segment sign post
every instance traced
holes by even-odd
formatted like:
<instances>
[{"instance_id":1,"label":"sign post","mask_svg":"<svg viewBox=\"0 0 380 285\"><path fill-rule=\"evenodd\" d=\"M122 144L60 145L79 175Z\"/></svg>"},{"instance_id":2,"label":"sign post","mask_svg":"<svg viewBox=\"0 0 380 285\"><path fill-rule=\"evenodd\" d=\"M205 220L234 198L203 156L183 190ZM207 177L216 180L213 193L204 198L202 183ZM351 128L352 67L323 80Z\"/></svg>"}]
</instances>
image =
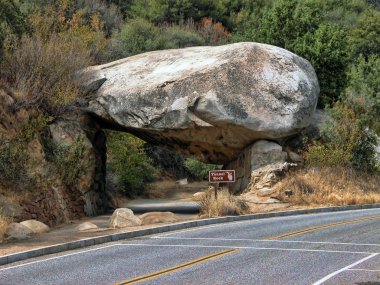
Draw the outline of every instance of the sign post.
<instances>
[{"instance_id":1,"label":"sign post","mask_svg":"<svg viewBox=\"0 0 380 285\"><path fill-rule=\"evenodd\" d=\"M210 171L209 172L209 181L210 183L214 183L215 198L217 201L217 191L219 187L219 183L223 182L224 183L234 183L236 180L235 170L212 170Z\"/></svg>"}]
</instances>

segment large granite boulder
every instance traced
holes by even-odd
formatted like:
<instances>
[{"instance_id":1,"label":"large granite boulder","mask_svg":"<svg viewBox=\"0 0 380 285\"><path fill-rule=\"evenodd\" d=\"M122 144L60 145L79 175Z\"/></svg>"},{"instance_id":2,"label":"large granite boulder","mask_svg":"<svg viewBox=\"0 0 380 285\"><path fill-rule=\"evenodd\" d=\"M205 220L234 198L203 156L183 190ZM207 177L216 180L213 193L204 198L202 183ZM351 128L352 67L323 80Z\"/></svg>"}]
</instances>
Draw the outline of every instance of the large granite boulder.
<instances>
[{"instance_id":1,"label":"large granite boulder","mask_svg":"<svg viewBox=\"0 0 380 285\"><path fill-rule=\"evenodd\" d=\"M287 152L283 151L282 146L272 141L260 140L245 148L240 154L237 159L229 163L226 168L236 170L236 183L229 185L230 191L235 193L245 190L248 185L251 184L251 186L247 188L252 192L252 185L260 184L261 185L260 189L268 187L268 181L272 181L272 177L278 177L277 173L283 172L282 170L278 170L279 168L283 169L283 165L289 159Z\"/></svg>"},{"instance_id":2,"label":"large granite boulder","mask_svg":"<svg viewBox=\"0 0 380 285\"><path fill-rule=\"evenodd\" d=\"M27 227L35 233L46 233L50 231L50 227L45 224L37 220L33 220L27 220L20 223L22 225Z\"/></svg>"},{"instance_id":3,"label":"large granite boulder","mask_svg":"<svg viewBox=\"0 0 380 285\"><path fill-rule=\"evenodd\" d=\"M177 50L155 51L130 57L106 64L88 68L84 73L87 78L84 88L86 101L81 102L82 107L99 118L104 127L113 128L133 133L147 141L176 150L186 155L194 156L212 163L225 164L236 159L243 149L257 140L262 139L281 141L308 126L316 106L319 92L319 85L313 68L308 61L284 49L259 43L239 43L216 47L195 47Z\"/></svg>"},{"instance_id":4,"label":"large granite boulder","mask_svg":"<svg viewBox=\"0 0 380 285\"><path fill-rule=\"evenodd\" d=\"M34 233L30 228L26 226L19 223L10 223L6 229L5 233L5 237L7 241L11 241L24 240L30 238Z\"/></svg>"},{"instance_id":5,"label":"large granite boulder","mask_svg":"<svg viewBox=\"0 0 380 285\"><path fill-rule=\"evenodd\" d=\"M109 220L109 227L112 228L121 228L128 227L139 226L143 223L141 221L138 217L134 215L133 211L127 208L117 208L113 213Z\"/></svg>"},{"instance_id":6,"label":"large granite boulder","mask_svg":"<svg viewBox=\"0 0 380 285\"><path fill-rule=\"evenodd\" d=\"M171 212L149 212L139 216L140 220L142 221L142 225L156 224L159 223L173 223L181 221L180 217L175 214Z\"/></svg>"}]
</instances>

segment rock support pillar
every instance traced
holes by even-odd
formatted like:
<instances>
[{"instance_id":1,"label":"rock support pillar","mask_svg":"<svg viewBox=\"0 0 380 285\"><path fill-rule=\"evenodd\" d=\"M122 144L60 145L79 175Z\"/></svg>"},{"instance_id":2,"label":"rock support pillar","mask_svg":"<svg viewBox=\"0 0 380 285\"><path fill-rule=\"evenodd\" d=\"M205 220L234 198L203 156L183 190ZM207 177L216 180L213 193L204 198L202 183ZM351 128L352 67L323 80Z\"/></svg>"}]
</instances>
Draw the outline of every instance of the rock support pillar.
<instances>
[{"instance_id":1,"label":"rock support pillar","mask_svg":"<svg viewBox=\"0 0 380 285\"><path fill-rule=\"evenodd\" d=\"M279 163L283 163L287 161L288 155L279 144L270 141L264 140L260 140L245 148L243 152L239 155L237 159L231 162L224 167L227 169L232 169L236 170L236 183L229 184L229 189L231 193L242 193L247 187L251 181L251 175L252 171L271 164Z\"/></svg>"}]
</instances>

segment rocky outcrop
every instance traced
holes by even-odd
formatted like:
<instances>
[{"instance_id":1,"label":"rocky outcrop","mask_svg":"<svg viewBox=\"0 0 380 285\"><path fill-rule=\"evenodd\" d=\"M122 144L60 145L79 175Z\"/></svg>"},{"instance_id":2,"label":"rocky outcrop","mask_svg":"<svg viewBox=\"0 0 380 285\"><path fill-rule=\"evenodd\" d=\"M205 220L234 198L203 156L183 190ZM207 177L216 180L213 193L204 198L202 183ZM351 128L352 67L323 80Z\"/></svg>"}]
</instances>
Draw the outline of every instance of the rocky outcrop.
<instances>
[{"instance_id":1,"label":"rocky outcrop","mask_svg":"<svg viewBox=\"0 0 380 285\"><path fill-rule=\"evenodd\" d=\"M171 212L149 212L139 216L139 217L142 222L142 225L156 224L159 223L172 223L180 221L180 219L178 216Z\"/></svg>"},{"instance_id":2,"label":"rocky outcrop","mask_svg":"<svg viewBox=\"0 0 380 285\"><path fill-rule=\"evenodd\" d=\"M45 224L36 220L27 220L20 223L20 224L25 226L29 228L29 229L33 231L33 233L46 233L50 231L50 228Z\"/></svg>"},{"instance_id":3,"label":"rocky outcrop","mask_svg":"<svg viewBox=\"0 0 380 285\"><path fill-rule=\"evenodd\" d=\"M22 209L20 206L13 202L9 200L9 199L2 195L0 195L0 215L10 217L16 219L20 217L22 213Z\"/></svg>"},{"instance_id":4,"label":"rocky outcrop","mask_svg":"<svg viewBox=\"0 0 380 285\"><path fill-rule=\"evenodd\" d=\"M261 177L262 173L266 173L270 168L277 169L277 166L285 163L289 159L287 154L280 145L274 142L263 140L259 140L252 145L244 149L235 161L232 162L225 167L228 169L236 169L236 183L230 185L230 190L235 193L238 193L246 189L254 177ZM264 180L266 181L273 175L268 174ZM267 184L267 182L262 182L263 186ZM254 183L259 182L255 178ZM272 174L272 171L268 172Z\"/></svg>"},{"instance_id":5,"label":"rocky outcrop","mask_svg":"<svg viewBox=\"0 0 380 285\"><path fill-rule=\"evenodd\" d=\"M291 168L298 165L286 162L281 162L279 163L273 163L259 168L255 170L251 173L251 181L246 191L250 192L255 193L259 196L267 196L271 195L274 191L273 186L280 181Z\"/></svg>"},{"instance_id":6,"label":"rocky outcrop","mask_svg":"<svg viewBox=\"0 0 380 285\"><path fill-rule=\"evenodd\" d=\"M142 223L140 219L136 216L134 215L133 211L127 208L119 208L115 210L110 218L109 223L109 227L112 228L120 228L136 226L140 226Z\"/></svg>"},{"instance_id":7,"label":"rocky outcrop","mask_svg":"<svg viewBox=\"0 0 380 285\"><path fill-rule=\"evenodd\" d=\"M91 116L78 112L70 115L61 120L47 126L44 135L44 139L50 141L51 144L59 145L63 145L67 147L74 146L77 142L78 138L82 139L81 143L83 147L83 153L82 157L78 157L80 163L83 171L79 175L75 184L71 186L78 192L72 199L80 198L82 210L87 216L92 216L103 213L107 209L108 199L105 188L106 162L106 139L104 133ZM62 212L70 212L70 208L73 203L70 200L67 204L64 197L59 195L59 191L54 190L56 198L60 203ZM49 151L48 147L45 142L45 151Z\"/></svg>"},{"instance_id":8,"label":"rocky outcrop","mask_svg":"<svg viewBox=\"0 0 380 285\"><path fill-rule=\"evenodd\" d=\"M108 198L105 192L105 165L106 155L105 136L102 130L92 117L87 114L77 111L73 111L55 119L50 117L43 116L40 111L32 108L14 106L15 101L10 90L6 92L0 88L0 168L0 195L0 211L2 215L13 218L16 222L29 219L36 219L50 226L88 215L102 214L108 207ZM60 154L60 159L67 159L61 149L69 149L74 147L79 137L81 138L81 155L72 156L74 167L80 166L79 171L75 173L72 183L68 183L65 173L56 169L64 162L57 159L57 154ZM15 203L9 201L8 196L12 197ZM69 170L69 167L60 167L64 170ZM9 170L6 174L2 169ZM15 157L15 153L20 153Z\"/></svg>"},{"instance_id":9,"label":"rocky outcrop","mask_svg":"<svg viewBox=\"0 0 380 285\"><path fill-rule=\"evenodd\" d=\"M319 90L318 82L314 71L309 62L286 50L269 45L254 43L239 43L224 46L212 47L196 47L178 50L156 51L134 56L107 64L88 68L83 74L87 78L83 90L85 94L78 104L79 109L70 111L57 118L45 117L40 121L41 111L28 107L14 106L16 97L0 89L0 127L1 151L12 145L12 139L23 144L16 150L24 150L29 159L19 163L20 172L14 171L21 178L0 179L0 193L16 193L20 195L21 215L15 208L3 207L15 220L36 219L50 226L72 219L104 213L109 207L109 199L105 187L105 174L106 150L104 127L129 132L155 145L164 146L188 156L194 156L204 161L230 166L237 170L238 181L234 188L241 192L249 183L252 171L268 164L287 161L289 157L279 144L308 126L316 106ZM127 209L118 209L110 223L110 227L139 226L142 222ZM71 156L71 164L66 164L59 161L70 157L60 150L75 148L79 140L81 144L79 153ZM72 165L76 173L65 173ZM28 136L19 140L17 135Z\"/></svg>"},{"instance_id":10,"label":"rocky outcrop","mask_svg":"<svg viewBox=\"0 0 380 285\"><path fill-rule=\"evenodd\" d=\"M309 62L286 50L269 45L254 43L240 43L215 47L196 47L177 50L156 51L134 56L107 64L88 68L85 73L87 80L87 102L82 103L82 107L94 114L103 122L103 126L131 132L147 141L176 150L186 155L195 156L208 162L220 164L226 164L237 158L246 147L256 140L265 139L280 141L298 132L309 124L316 106L319 90L318 82L314 71Z\"/></svg>"}]
</instances>

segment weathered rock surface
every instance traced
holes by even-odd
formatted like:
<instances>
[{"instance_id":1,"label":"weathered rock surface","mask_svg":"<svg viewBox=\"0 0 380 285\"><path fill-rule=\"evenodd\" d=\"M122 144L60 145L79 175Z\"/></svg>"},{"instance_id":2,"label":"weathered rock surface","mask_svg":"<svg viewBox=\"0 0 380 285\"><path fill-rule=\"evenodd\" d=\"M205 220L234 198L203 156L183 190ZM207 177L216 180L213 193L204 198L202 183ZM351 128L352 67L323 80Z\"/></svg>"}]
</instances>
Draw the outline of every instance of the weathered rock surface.
<instances>
[{"instance_id":1,"label":"weathered rock surface","mask_svg":"<svg viewBox=\"0 0 380 285\"><path fill-rule=\"evenodd\" d=\"M202 191L203 192L197 192L193 194L192 199L194 201L200 201L206 197L207 193Z\"/></svg>"},{"instance_id":2,"label":"weathered rock surface","mask_svg":"<svg viewBox=\"0 0 380 285\"><path fill-rule=\"evenodd\" d=\"M96 225L90 222L84 222L80 224L76 227L75 226L75 230L79 232L83 231L94 230L98 229L100 228Z\"/></svg>"},{"instance_id":3,"label":"weathered rock surface","mask_svg":"<svg viewBox=\"0 0 380 285\"><path fill-rule=\"evenodd\" d=\"M303 160L302 156L294 152L290 151L288 154L288 156L290 160L291 161L296 163L300 163L304 161Z\"/></svg>"},{"instance_id":4,"label":"weathered rock surface","mask_svg":"<svg viewBox=\"0 0 380 285\"><path fill-rule=\"evenodd\" d=\"M205 161L221 164L225 164L237 158L241 151L253 142L260 139L281 140L298 132L309 125L311 117L315 109L319 92L319 86L314 70L309 62L290 52L280 48L268 45L255 43L238 43L216 47L195 47L178 50L156 51L134 56L107 64L88 68L85 74L87 78L86 90L88 101L82 105L90 112L102 119L104 126L128 131L152 143L165 146L178 151L186 155L197 156Z\"/></svg>"},{"instance_id":5,"label":"weathered rock surface","mask_svg":"<svg viewBox=\"0 0 380 285\"><path fill-rule=\"evenodd\" d=\"M0 215L9 217L16 218L20 216L22 212L22 208L18 205L13 203L3 195L0 195Z\"/></svg>"},{"instance_id":6,"label":"weathered rock surface","mask_svg":"<svg viewBox=\"0 0 380 285\"><path fill-rule=\"evenodd\" d=\"M19 240L24 240L29 238L34 234L32 230L26 226L19 223L11 223L7 228L5 232L5 236L6 240L10 241Z\"/></svg>"},{"instance_id":7,"label":"weathered rock surface","mask_svg":"<svg viewBox=\"0 0 380 285\"><path fill-rule=\"evenodd\" d=\"M232 162L225 167L228 169L236 169L236 182L229 187L232 192L240 192L244 190L251 182L256 170L259 171L261 177L260 169L272 165L282 164L286 162L288 158L288 155L279 144L271 141L259 140L252 145L244 149L235 161ZM277 166L273 167L276 168Z\"/></svg>"},{"instance_id":8,"label":"weathered rock surface","mask_svg":"<svg viewBox=\"0 0 380 285\"><path fill-rule=\"evenodd\" d=\"M291 167L295 167L297 165L285 162L279 163L273 163L259 168L255 170L251 173L251 182L248 187L247 191L254 193L260 196L266 196L271 195L274 191L273 187L276 183L280 181L289 170Z\"/></svg>"},{"instance_id":9,"label":"weathered rock surface","mask_svg":"<svg viewBox=\"0 0 380 285\"><path fill-rule=\"evenodd\" d=\"M140 226L142 223L140 219L136 216L134 215L133 211L127 208L119 208L115 210L110 218L109 223L109 227L112 228L119 228L135 226Z\"/></svg>"},{"instance_id":10,"label":"weathered rock surface","mask_svg":"<svg viewBox=\"0 0 380 285\"><path fill-rule=\"evenodd\" d=\"M269 141L261 140L252 145L251 152L251 170L254 170L272 163L285 162L288 156L286 152L282 148L279 144Z\"/></svg>"},{"instance_id":11,"label":"weathered rock surface","mask_svg":"<svg viewBox=\"0 0 380 285\"><path fill-rule=\"evenodd\" d=\"M146 225L160 223L172 223L180 221L180 219L178 216L171 212L149 212L139 216L139 217L142 222L142 225Z\"/></svg>"},{"instance_id":12,"label":"weathered rock surface","mask_svg":"<svg viewBox=\"0 0 380 285\"><path fill-rule=\"evenodd\" d=\"M14 179L0 175L0 193L12 193L19 206L0 195L0 214L11 217L17 222L30 219L36 219L50 226L56 225L72 219L77 219L87 215L91 216L104 213L109 207L105 187L105 167L106 155L105 134L91 115L78 111L66 112L63 117L56 118L48 117L46 123L36 126L30 123L43 116L39 110L27 107L22 108L11 106L15 102L12 91L0 88L0 139L4 139L11 141L21 135L22 144L16 146L19 150L24 149L27 156L26 163L16 164L19 177ZM63 175L56 170L54 155L58 147L73 148L76 144L79 138L81 139L83 156L76 158L75 165L80 165L81 170L77 177L75 183L66 183ZM22 137L24 128L34 135L26 140ZM4 152L5 143L2 143L0 153Z\"/></svg>"},{"instance_id":13,"label":"weathered rock surface","mask_svg":"<svg viewBox=\"0 0 380 285\"><path fill-rule=\"evenodd\" d=\"M39 221L35 220L27 220L20 223L20 224L25 226L29 228L29 229L33 231L33 233L46 233L50 231L50 227L45 224Z\"/></svg>"}]
</instances>

